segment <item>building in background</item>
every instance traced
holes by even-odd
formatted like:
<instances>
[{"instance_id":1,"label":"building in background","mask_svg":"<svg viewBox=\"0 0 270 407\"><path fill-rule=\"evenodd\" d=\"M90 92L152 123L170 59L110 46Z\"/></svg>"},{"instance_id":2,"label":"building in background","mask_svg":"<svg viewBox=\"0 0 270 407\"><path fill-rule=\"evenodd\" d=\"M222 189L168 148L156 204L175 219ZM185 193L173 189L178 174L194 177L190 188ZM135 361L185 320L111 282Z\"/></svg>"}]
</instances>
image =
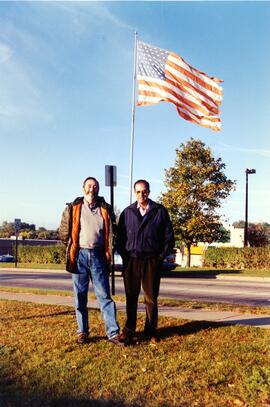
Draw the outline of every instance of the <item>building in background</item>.
<instances>
[{"instance_id":1,"label":"building in background","mask_svg":"<svg viewBox=\"0 0 270 407\"><path fill-rule=\"evenodd\" d=\"M201 267L203 263L203 256L205 252L209 246L214 247L240 247L238 248L244 247L244 228L236 228L230 225L228 229L230 233L230 241L225 243L215 242L211 243L211 244L200 242L196 245L191 245L191 267ZM175 260L177 264L182 267L186 267L187 261L187 250L184 246L181 248L176 250L176 255Z\"/></svg>"}]
</instances>

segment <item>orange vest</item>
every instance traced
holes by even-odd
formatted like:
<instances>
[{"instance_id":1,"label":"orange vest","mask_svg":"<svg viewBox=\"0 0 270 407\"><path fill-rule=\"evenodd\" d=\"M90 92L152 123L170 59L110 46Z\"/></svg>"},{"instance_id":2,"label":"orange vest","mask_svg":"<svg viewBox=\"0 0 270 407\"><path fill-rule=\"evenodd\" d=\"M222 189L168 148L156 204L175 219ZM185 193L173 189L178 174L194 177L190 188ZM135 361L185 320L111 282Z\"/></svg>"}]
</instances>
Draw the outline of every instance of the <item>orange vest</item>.
<instances>
[{"instance_id":1,"label":"orange vest","mask_svg":"<svg viewBox=\"0 0 270 407\"><path fill-rule=\"evenodd\" d=\"M69 248L68 258L69 266L70 271L75 269L78 255L79 247L80 220L81 212L82 202L77 203L79 204L72 205L72 215L71 240L71 244ZM109 239L110 223L108 211L105 207L100 206L101 214L104 221L105 231L105 248L104 246L105 253L104 253L108 263L112 262L111 261L111 256Z\"/></svg>"}]
</instances>

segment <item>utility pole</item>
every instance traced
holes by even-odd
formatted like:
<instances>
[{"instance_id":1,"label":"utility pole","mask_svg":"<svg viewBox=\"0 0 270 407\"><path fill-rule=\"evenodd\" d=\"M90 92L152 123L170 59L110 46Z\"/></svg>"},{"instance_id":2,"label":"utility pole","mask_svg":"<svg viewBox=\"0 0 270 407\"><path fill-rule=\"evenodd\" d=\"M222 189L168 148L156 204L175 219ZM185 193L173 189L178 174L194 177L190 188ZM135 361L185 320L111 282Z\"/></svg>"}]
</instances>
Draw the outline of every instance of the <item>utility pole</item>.
<instances>
[{"instance_id":1,"label":"utility pole","mask_svg":"<svg viewBox=\"0 0 270 407\"><path fill-rule=\"evenodd\" d=\"M251 174L255 174L257 170L253 169L247 169L245 170L246 176L246 185L245 204L245 219L244 238L244 246L245 248L248 244L248 175Z\"/></svg>"},{"instance_id":2,"label":"utility pole","mask_svg":"<svg viewBox=\"0 0 270 407\"><path fill-rule=\"evenodd\" d=\"M117 170L117 166L107 165L105 167L105 185L110 187L110 197L112 209L114 212L114 188L117 184L117 176L116 174ZM113 246L112 255L112 262L111 283L111 289L112 295L115 295L115 272L114 267L115 269L114 260L114 248Z\"/></svg>"}]
</instances>

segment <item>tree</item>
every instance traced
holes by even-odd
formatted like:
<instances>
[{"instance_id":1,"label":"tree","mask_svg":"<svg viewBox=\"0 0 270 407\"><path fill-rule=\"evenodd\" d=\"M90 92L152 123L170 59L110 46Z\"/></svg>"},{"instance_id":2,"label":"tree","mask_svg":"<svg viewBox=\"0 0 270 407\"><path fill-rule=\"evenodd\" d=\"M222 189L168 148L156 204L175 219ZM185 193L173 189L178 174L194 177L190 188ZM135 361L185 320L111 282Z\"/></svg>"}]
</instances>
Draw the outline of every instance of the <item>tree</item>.
<instances>
[{"instance_id":1,"label":"tree","mask_svg":"<svg viewBox=\"0 0 270 407\"><path fill-rule=\"evenodd\" d=\"M21 222L21 230L30 230L34 232L35 232L36 228L35 224L29 224L25 222Z\"/></svg>"},{"instance_id":2,"label":"tree","mask_svg":"<svg viewBox=\"0 0 270 407\"><path fill-rule=\"evenodd\" d=\"M270 240L269 235L267 229L264 225L265 224L250 224L248 228L248 243L253 247L260 247L268 245Z\"/></svg>"},{"instance_id":3,"label":"tree","mask_svg":"<svg viewBox=\"0 0 270 407\"><path fill-rule=\"evenodd\" d=\"M57 240L59 239L58 235L58 231L56 230L48 230L42 227L40 227L37 232L37 239L46 240Z\"/></svg>"},{"instance_id":4,"label":"tree","mask_svg":"<svg viewBox=\"0 0 270 407\"><path fill-rule=\"evenodd\" d=\"M230 235L231 235L230 231L225 228L225 227L221 225L220 228L220 235L217 241L218 242L222 243L226 243L230 241Z\"/></svg>"},{"instance_id":5,"label":"tree","mask_svg":"<svg viewBox=\"0 0 270 407\"><path fill-rule=\"evenodd\" d=\"M191 245L201 241L210 243L217 240L221 239L224 234L221 228L220 215L216 211L221 207L221 203L230 193L234 188L235 182L227 178L224 172L225 165L220 158L215 159L212 154L211 149L205 145L202 141L191 138L186 144L182 143L176 151L176 155L175 166L165 170L165 184L167 191L161 195L161 201L168 209L173 223L176 239L185 243L188 250L188 266L190 266L190 251Z\"/></svg>"},{"instance_id":6,"label":"tree","mask_svg":"<svg viewBox=\"0 0 270 407\"><path fill-rule=\"evenodd\" d=\"M0 229L0 237L3 238L8 238L13 235L15 234L15 228L14 223L5 221L2 223L2 227Z\"/></svg>"},{"instance_id":7,"label":"tree","mask_svg":"<svg viewBox=\"0 0 270 407\"><path fill-rule=\"evenodd\" d=\"M57 240L59 239L58 234L58 230L48 230L43 227L39 227L37 231L36 228L35 224L29 224L21 221L21 225L19 233L19 237L21 237L27 239L40 239ZM15 234L15 226L13 222L10 222L4 221L2 225L1 227L0 225L0 238L9 238L13 235Z\"/></svg>"},{"instance_id":8,"label":"tree","mask_svg":"<svg viewBox=\"0 0 270 407\"><path fill-rule=\"evenodd\" d=\"M20 226L19 236L26 239L35 239L37 236L36 232L36 228L35 224L29 224L25 222L21 222L21 228Z\"/></svg>"}]
</instances>

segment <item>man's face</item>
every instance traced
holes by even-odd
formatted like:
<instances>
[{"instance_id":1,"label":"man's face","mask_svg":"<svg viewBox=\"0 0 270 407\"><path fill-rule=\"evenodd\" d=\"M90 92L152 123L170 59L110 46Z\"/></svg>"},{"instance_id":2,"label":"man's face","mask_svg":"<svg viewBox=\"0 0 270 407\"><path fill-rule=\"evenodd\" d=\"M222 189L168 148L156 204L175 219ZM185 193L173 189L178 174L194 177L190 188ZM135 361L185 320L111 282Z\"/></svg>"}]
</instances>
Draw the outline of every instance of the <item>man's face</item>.
<instances>
[{"instance_id":1,"label":"man's face","mask_svg":"<svg viewBox=\"0 0 270 407\"><path fill-rule=\"evenodd\" d=\"M137 202L141 205L146 205L148 201L149 192L150 192L147 187L144 183L139 183L135 185L135 187L134 191Z\"/></svg>"},{"instance_id":2,"label":"man's face","mask_svg":"<svg viewBox=\"0 0 270 407\"><path fill-rule=\"evenodd\" d=\"M97 182L93 180L89 179L91 180L87 180L85 184L83 189L85 196L89 202L91 202L95 200L95 199L98 195L99 190L99 186Z\"/></svg>"}]
</instances>

